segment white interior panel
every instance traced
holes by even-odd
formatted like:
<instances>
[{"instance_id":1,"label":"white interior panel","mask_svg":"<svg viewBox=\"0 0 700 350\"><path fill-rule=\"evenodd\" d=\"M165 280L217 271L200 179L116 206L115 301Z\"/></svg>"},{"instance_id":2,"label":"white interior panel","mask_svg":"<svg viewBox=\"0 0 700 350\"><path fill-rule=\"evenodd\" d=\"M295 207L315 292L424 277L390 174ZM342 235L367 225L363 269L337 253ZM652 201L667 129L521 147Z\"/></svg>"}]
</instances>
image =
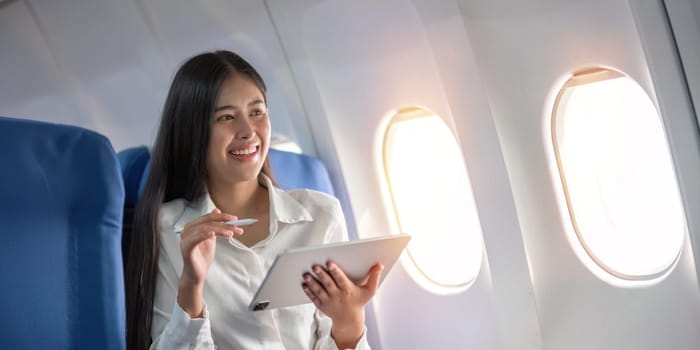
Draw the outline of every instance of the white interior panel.
<instances>
[{"instance_id":1,"label":"white interior panel","mask_svg":"<svg viewBox=\"0 0 700 350\"><path fill-rule=\"evenodd\" d=\"M414 0L427 34L444 90L453 115L457 133L462 145L462 151L470 173L470 177L484 236L484 241L489 263L492 282L492 292L501 321L504 337L500 340L505 349L541 349L540 332L533 299L528 266L523 245L523 241L500 145L482 82L483 77L476 63L472 45L467 35L457 2L437 2L426 0Z\"/></svg>"},{"instance_id":2,"label":"white interior panel","mask_svg":"<svg viewBox=\"0 0 700 350\"><path fill-rule=\"evenodd\" d=\"M44 33L52 58L62 73L61 80L62 86L79 107L79 114L70 119L57 121L80 125L107 135L117 149L129 146L131 140L149 140L155 129L161 107L158 102L162 103L168 83L166 74L153 43L134 3L126 2L73 0L55 1L35 1L25 1L35 12L36 26ZM30 113L26 118L34 118Z\"/></svg>"},{"instance_id":3,"label":"white interior panel","mask_svg":"<svg viewBox=\"0 0 700 350\"><path fill-rule=\"evenodd\" d=\"M194 1L180 0L173 1L167 0L144 1L138 0L143 11L144 17L166 58L168 70L172 72L187 58L199 52L222 49L231 50L241 55L255 67L265 80L268 90L269 110L273 131L279 133L297 142L305 153L315 155L316 151L312 136L309 131L304 111L276 32L263 2L242 0L231 1L219 0Z\"/></svg>"},{"instance_id":4,"label":"white interior panel","mask_svg":"<svg viewBox=\"0 0 700 350\"><path fill-rule=\"evenodd\" d=\"M697 113L700 108L700 3L696 0L664 0L664 5L673 31L673 35L682 63L689 91L690 91L696 114L696 118L700 121L700 115Z\"/></svg>"},{"instance_id":5,"label":"white interior panel","mask_svg":"<svg viewBox=\"0 0 700 350\"><path fill-rule=\"evenodd\" d=\"M0 92L0 115L20 118L25 117L31 117L38 120L49 121L73 120L78 123L83 122L78 111L78 107L65 87L65 82L61 79L65 76L53 58L43 34L36 25L30 8L23 2L16 1L4 5L0 9Z\"/></svg>"},{"instance_id":6,"label":"white interior panel","mask_svg":"<svg viewBox=\"0 0 700 350\"><path fill-rule=\"evenodd\" d=\"M680 24L683 29L682 40L676 39L676 47L670 37L677 38L678 34L674 28L673 35L671 27L678 28L674 14L684 6L682 1L677 3L680 7L665 5L658 1L639 1L631 3L653 81L664 125L666 129L672 155L685 208L685 213L695 261L696 274L700 277L700 273L697 269L700 264L700 203L700 184L697 180L700 176L700 130L697 123L697 104L693 105L694 91L693 84L700 82L700 78L696 69L697 62L688 61L688 57L684 52L689 44L697 41L700 36L700 27L684 22ZM699 14L697 5L690 8L685 5L690 16Z\"/></svg>"},{"instance_id":7,"label":"white interior panel","mask_svg":"<svg viewBox=\"0 0 700 350\"><path fill-rule=\"evenodd\" d=\"M0 114L78 125L103 133L110 139L117 150L137 145L152 143L170 82L178 66L186 59L205 50L225 49L236 51L249 60L260 72L267 84L273 130L300 144L304 152L314 155L316 151L301 102L274 28L263 3L247 1L206 1L202 2L75 0L47 1L26 0L11 2L0 8L3 50L0 56L3 93Z\"/></svg>"}]
</instances>

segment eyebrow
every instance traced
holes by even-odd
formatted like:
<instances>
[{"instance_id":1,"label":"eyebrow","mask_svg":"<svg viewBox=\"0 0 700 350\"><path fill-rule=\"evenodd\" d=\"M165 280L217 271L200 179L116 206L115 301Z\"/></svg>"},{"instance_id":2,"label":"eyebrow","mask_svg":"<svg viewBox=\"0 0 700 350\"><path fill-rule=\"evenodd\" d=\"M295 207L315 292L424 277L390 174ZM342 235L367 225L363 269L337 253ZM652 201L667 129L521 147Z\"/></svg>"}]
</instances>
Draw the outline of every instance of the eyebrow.
<instances>
[{"instance_id":1,"label":"eyebrow","mask_svg":"<svg viewBox=\"0 0 700 350\"><path fill-rule=\"evenodd\" d=\"M224 105L222 106L216 107L214 112L218 112L222 110L229 109L237 110L238 109L236 106L228 105ZM258 104L264 104L264 101L260 99L257 99L252 101L247 104L248 107L251 107Z\"/></svg>"}]
</instances>

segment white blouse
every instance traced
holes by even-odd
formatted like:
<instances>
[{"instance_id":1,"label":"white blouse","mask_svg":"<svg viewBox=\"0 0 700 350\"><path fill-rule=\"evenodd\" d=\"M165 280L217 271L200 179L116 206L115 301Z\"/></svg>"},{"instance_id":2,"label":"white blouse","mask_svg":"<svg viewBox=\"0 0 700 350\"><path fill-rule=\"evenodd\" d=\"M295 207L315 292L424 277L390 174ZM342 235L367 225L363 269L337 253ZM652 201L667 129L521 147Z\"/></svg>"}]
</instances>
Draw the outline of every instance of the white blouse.
<instances>
[{"instance_id":1,"label":"white blouse","mask_svg":"<svg viewBox=\"0 0 700 350\"><path fill-rule=\"evenodd\" d=\"M177 304L178 283L183 267L179 241L186 223L216 208L208 194L190 204L181 198L164 204L160 209L161 229L160 238L161 242L154 305L151 349L285 349L289 350L304 349L338 349L331 335L332 320L322 313L311 303L290 307L254 312L247 308L275 257L286 249L315 244L347 240L345 221L339 202L335 198L319 192L308 190L297 190L285 191L273 186L269 178L262 176L268 189L270 201L270 235L250 248L235 240L218 237L216 254L206 279L203 294L205 305L204 318L192 319ZM355 349L369 350L365 332Z\"/></svg>"}]
</instances>

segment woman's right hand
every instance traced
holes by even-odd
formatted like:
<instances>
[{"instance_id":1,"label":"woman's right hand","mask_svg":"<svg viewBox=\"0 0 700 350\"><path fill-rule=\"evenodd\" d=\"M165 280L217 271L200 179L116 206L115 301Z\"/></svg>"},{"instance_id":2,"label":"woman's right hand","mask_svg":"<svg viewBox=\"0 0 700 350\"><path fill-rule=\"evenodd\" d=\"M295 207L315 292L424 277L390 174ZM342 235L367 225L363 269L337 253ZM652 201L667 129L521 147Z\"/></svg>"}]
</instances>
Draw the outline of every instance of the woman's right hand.
<instances>
[{"instance_id":1,"label":"woman's right hand","mask_svg":"<svg viewBox=\"0 0 700 350\"><path fill-rule=\"evenodd\" d=\"M229 214L225 214L216 208L210 213L188 222L185 226L181 235L180 245L183 261L183 270L179 281L178 302L182 309L192 317L200 317L203 312L202 292L206 275L215 255L216 241L217 236L229 237L243 234L242 228L226 224L225 222L238 219L237 217Z\"/></svg>"}]
</instances>

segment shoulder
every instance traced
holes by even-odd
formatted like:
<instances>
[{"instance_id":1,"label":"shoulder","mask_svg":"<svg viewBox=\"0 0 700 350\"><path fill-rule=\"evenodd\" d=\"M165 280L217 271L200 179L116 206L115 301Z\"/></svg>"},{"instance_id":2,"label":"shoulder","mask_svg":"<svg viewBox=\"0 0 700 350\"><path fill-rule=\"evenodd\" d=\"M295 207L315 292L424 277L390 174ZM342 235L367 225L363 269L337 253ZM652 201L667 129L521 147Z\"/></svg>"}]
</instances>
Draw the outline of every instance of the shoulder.
<instances>
[{"instance_id":1,"label":"shoulder","mask_svg":"<svg viewBox=\"0 0 700 350\"><path fill-rule=\"evenodd\" d=\"M342 241L347 240L347 234L346 221L340 203L338 199L328 194L312 190L304 189L296 189L294 190L281 191L279 198L286 198L287 204L278 208L282 207L283 216L288 216L291 222L297 222L303 225L312 225L310 226L304 226L306 231L314 237L308 242L317 242L315 243Z\"/></svg>"},{"instance_id":2,"label":"shoulder","mask_svg":"<svg viewBox=\"0 0 700 350\"><path fill-rule=\"evenodd\" d=\"M176 199L162 204L160 208L160 221L161 227L167 227L174 226L177 221L183 214L187 206L188 202L183 199Z\"/></svg>"},{"instance_id":3,"label":"shoulder","mask_svg":"<svg viewBox=\"0 0 700 350\"><path fill-rule=\"evenodd\" d=\"M321 213L333 216L342 215L342 209L339 200L335 197L325 193L318 191L306 189L296 189L292 190L281 190L285 192L300 204L313 215Z\"/></svg>"}]
</instances>

